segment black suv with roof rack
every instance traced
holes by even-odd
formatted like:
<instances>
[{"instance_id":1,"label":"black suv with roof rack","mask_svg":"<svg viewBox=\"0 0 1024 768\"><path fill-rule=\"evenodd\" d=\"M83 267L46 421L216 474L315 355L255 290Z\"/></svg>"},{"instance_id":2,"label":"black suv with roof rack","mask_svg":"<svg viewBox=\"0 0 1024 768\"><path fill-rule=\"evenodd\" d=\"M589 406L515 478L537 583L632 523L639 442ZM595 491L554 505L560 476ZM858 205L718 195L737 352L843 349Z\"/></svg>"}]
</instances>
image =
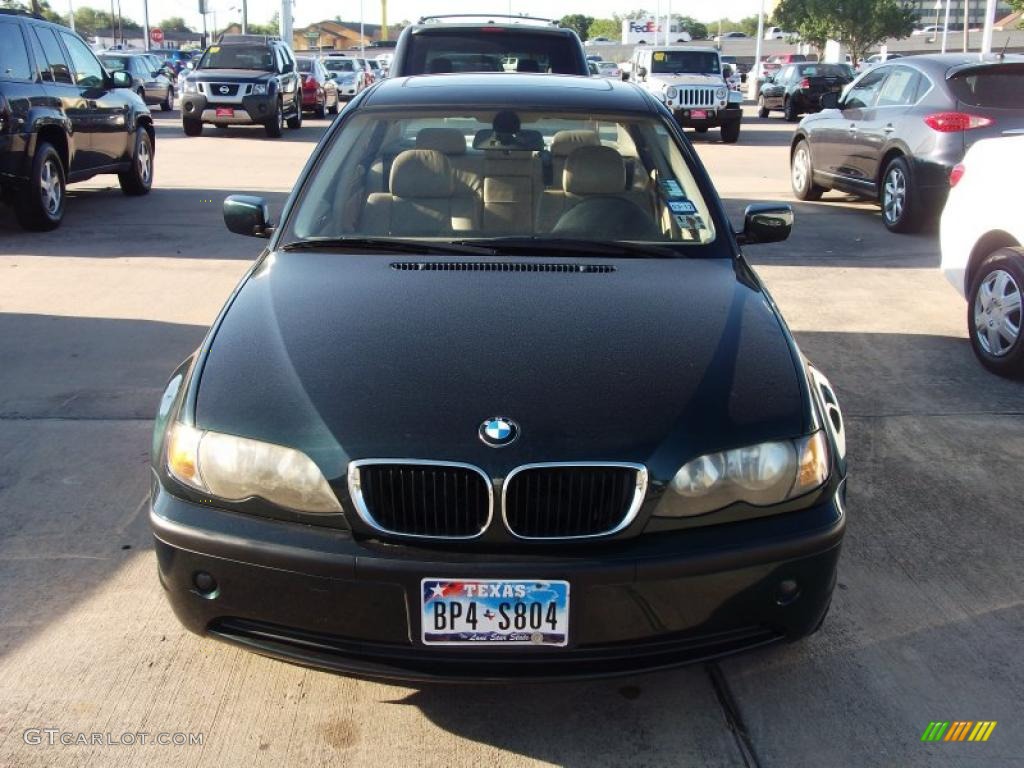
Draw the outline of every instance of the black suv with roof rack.
<instances>
[{"instance_id":1,"label":"black suv with roof rack","mask_svg":"<svg viewBox=\"0 0 1024 768\"><path fill-rule=\"evenodd\" d=\"M186 136L200 136L204 123L224 128L230 125L264 125L268 137L277 138L282 135L285 122L293 130L302 126L301 83L293 53L279 38L265 35L240 35L222 35L217 43L208 47L184 82L181 95L182 123Z\"/></svg>"},{"instance_id":2,"label":"black suv with roof rack","mask_svg":"<svg viewBox=\"0 0 1024 768\"><path fill-rule=\"evenodd\" d=\"M125 195L145 195L152 185L155 138L151 114L142 100L131 89L131 78L126 72L108 72L81 38L71 30L23 11L0 10L0 197L13 205L18 224L29 230L51 230L60 225L65 211L65 184L115 172Z\"/></svg>"},{"instance_id":3,"label":"black suv with roof rack","mask_svg":"<svg viewBox=\"0 0 1024 768\"><path fill-rule=\"evenodd\" d=\"M583 45L574 30L560 27L556 21L534 17L476 14L421 17L418 23L405 28L399 37L389 75L393 77L460 72L536 72L586 76L590 74ZM446 19L461 19L457 23Z\"/></svg>"}]
</instances>

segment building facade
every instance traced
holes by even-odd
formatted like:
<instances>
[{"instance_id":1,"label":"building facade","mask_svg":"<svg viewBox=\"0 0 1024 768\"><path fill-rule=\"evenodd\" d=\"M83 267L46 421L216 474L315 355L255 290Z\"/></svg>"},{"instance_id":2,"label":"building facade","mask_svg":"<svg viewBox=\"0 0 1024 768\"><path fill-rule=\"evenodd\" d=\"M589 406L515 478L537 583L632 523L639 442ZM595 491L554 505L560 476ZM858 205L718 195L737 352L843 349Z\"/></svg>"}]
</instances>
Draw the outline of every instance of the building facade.
<instances>
[{"instance_id":1,"label":"building facade","mask_svg":"<svg viewBox=\"0 0 1024 768\"><path fill-rule=\"evenodd\" d=\"M984 25L986 0L950 0L950 19L949 26L951 30L962 30L965 9L967 10L968 29L980 28ZM946 0L904 0L903 5L914 13L918 28L934 25L944 24ZM997 4L996 16L997 20L1010 14L1013 10L1005 0L1000 0Z\"/></svg>"}]
</instances>

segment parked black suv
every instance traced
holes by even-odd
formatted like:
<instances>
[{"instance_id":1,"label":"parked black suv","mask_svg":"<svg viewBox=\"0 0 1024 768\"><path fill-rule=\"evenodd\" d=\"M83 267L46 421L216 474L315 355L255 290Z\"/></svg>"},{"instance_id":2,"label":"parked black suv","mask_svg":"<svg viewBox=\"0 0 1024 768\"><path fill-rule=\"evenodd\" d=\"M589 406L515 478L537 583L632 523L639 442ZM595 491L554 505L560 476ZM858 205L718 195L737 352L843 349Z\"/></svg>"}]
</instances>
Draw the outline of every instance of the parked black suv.
<instances>
[{"instance_id":1,"label":"parked black suv","mask_svg":"<svg viewBox=\"0 0 1024 768\"><path fill-rule=\"evenodd\" d=\"M301 84L292 52L279 38L262 35L224 35L217 44L209 46L182 85L181 104L183 126L186 136L200 136L204 122L222 128L231 125L264 124L268 136L275 138L281 137L285 121L290 129L298 129L302 126Z\"/></svg>"},{"instance_id":2,"label":"parked black suv","mask_svg":"<svg viewBox=\"0 0 1024 768\"><path fill-rule=\"evenodd\" d=\"M584 49L575 31L557 26L558 22L530 17L507 17L503 15L459 14L447 16L430 16L421 18L417 24L406 27L399 38L389 73L391 77L460 72L537 72L589 76L589 69ZM470 19L474 21L448 22L443 19Z\"/></svg>"},{"instance_id":3,"label":"parked black suv","mask_svg":"<svg viewBox=\"0 0 1024 768\"><path fill-rule=\"evenodd\" d=\"M19 225L31 230L50 230L59 226L65 210L65 183L83 181L97 174L116 173L124 194L145 195L152 185L155 140L151 114L142 100L130 90L132 78L125 72L109 73L79 36L68 29L27 13L0 10L0 194L13 205Z\"/></svg>"}]
</instances>

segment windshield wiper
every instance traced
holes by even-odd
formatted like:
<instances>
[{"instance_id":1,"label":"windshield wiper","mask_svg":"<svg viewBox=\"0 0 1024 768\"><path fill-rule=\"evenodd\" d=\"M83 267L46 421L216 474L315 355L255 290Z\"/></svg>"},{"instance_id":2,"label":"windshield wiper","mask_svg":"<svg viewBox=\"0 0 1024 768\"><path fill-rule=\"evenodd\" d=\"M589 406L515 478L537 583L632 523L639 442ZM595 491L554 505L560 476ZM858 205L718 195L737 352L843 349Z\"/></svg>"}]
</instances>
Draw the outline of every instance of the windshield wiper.
<instances>
[{"instance_id":1,"label":"windshield wiper","mask_svg":"<svg viewBox=\"0 0 1024 768\"><path fill-rule=\"evenodd\" d=\"M497 252L492 248L484 245L478 246L461 242L440 242L400 238L343 237L339 238L314 238L291 242L279 247L283 251L338 249L404 253L437 254L493 255Z\"/></svg>"},{"instance_id":2,"label":"windshield wiper","mask_svg":"<svg viewBox=\"0 0 1024 768\"><path fill-rule=\"evenodd\" d=\"M516 237L512 236L455 241L456 244L469 244L491 248L494 254L511 253L526 253L556 255L561 254L589 254L597 256L613 256L631 258L678 258L687 256L672 248L651 244L619 241L605 242L582 239L553 237Z\"/></svg>"}]
</instances>

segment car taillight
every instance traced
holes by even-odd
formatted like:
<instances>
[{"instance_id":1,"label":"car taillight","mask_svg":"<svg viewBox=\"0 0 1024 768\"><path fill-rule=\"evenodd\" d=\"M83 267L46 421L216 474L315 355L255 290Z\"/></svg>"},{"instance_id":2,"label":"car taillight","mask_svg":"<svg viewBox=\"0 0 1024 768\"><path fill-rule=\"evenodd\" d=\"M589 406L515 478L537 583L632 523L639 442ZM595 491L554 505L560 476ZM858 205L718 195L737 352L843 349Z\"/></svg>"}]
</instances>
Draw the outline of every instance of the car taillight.
<instances>
[{"instance_id":1,"label":"car taillight","mask_svg":"<svg viewBox=\"0 0 1024 768\"><path fill-rule=\"evenodd\" d=\"M961 163L954 166L950 173L949 180L950 189L951 188L955 187L965 174L966 167Z\"/></svg>"},{"instance_id":2,"label":"car taillight","mask_svg":"<svg viewBox=\"0 0 1024 768\"><path fill-rule=\"evenodd\" d=\"M988 118L961 112L942 112L929 115L924 118L925 123L934 130L941 133L961 132L992 125L994 121Z\"/></svg>"},{"instance_id":3,"label":"car taillight","mask_svg":"<svg viewBox=\"0 0 1024 768\"><path fill-rule=\"evenodd\" d=\"M809 89L811 86L810 80L807 78L803 78L800 82L799 87L802 89Z\"/></svg>"}]
</instances>

